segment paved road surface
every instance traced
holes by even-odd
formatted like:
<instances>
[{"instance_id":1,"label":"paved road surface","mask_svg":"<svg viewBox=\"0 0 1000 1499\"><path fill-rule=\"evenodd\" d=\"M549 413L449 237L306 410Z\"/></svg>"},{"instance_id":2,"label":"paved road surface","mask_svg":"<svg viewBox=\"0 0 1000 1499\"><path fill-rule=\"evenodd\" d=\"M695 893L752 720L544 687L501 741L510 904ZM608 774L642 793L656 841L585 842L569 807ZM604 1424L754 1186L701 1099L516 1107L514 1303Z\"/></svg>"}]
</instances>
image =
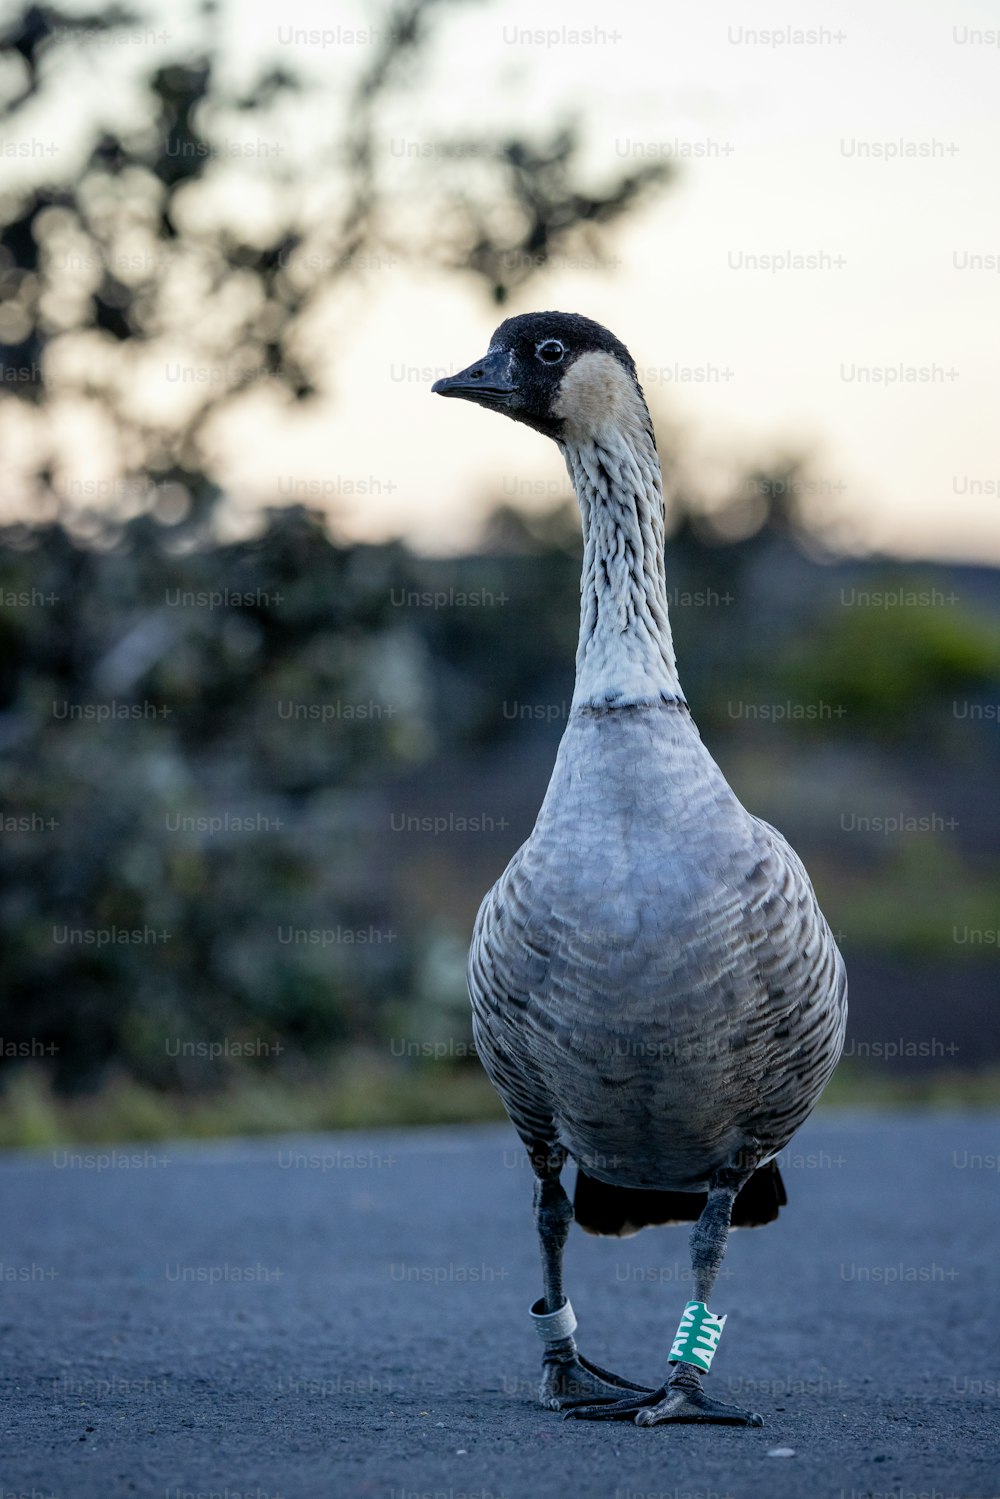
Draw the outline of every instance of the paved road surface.
<instances>
[{"instance_id":1,"label":"paved road surface","mask_svg":"<svg viewBox=\"0 0 1000 1499\"><path fill-rule=\"evenodd\" d=\"M633 1499L744 1499L748 1496L923 1499L1000 1495L1000 1321L997 1286L1000 1114L937 1117L829 1115L805 1127L784 1161L790 1204L775 1226L733 1236L713 1309L731 1313L710 1385L765 1414L763 1430L660 1428L566 1422L533 1404L540 1348L525 1314L539 1287L530 1211L530 1174L509 1131L491 1127L120 1150L112 1164L75 1152L7 1156L0 1167L2 1270L0 1496L290 1499L362 1495L385 1499L504 1499L565 1494ZM688 1286L685 1230L668 1228L618 1242L572 1234L568 1278L585 1353L619 1372L657 1384Z\"/></svg>"}]
</instances>

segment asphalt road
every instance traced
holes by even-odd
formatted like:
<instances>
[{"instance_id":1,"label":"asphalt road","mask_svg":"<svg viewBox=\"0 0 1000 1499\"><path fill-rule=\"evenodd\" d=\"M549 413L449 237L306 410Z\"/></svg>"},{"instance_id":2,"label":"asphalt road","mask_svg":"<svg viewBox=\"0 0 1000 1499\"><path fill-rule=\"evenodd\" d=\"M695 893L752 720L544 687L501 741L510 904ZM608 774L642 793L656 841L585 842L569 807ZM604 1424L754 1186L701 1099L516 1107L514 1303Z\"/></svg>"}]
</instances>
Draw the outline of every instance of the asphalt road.
<instances>
[{"instance_id":1,"label":"asphalt road","mask_svg":"<svg viewBox=\"0 0 1000 1499\"><path fill-rule=\"evenodd\" d=\"M939 1499L1000 1494L1000 1322L997 1280L1000 1114L926 1117L828 1114L804 1128L783 1162L790 1203L775 1226L734 1234L712 1309L731 1314L709 1383L715 1392L763 1412L763 1430L567 1422L534 1404L540 1349L526 1312L539 1291L528 1172L512 1133L493 1127L118 1150L111 1162L84 1151L6 1156L0 1166L2 1257L0 1499L144 1495L168 1499L371 1495L386 1499L502 1499L561 1494L628 1499L742 1499L746 1496ZM656 1385L688 1290L685 1230L667 1228L617 1242L572 1234L567 1262L581 1348L592 1360Z\"/></svg>"}]
</instances>

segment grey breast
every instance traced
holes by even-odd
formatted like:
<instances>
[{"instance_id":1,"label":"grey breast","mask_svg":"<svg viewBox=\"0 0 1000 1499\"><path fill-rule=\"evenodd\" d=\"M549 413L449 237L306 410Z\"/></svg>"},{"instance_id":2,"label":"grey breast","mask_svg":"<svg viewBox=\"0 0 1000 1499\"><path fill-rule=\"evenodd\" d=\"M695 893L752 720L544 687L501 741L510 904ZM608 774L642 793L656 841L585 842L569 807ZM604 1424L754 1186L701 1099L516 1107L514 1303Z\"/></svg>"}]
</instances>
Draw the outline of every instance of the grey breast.
<instances>
[{"instance_id":1,"label":"grey breast","mask_svg":"<svg viewBox=\"0 0 1000 1499\"><path fill-rule=\"evenodd\" d=\"M814 1105L841 1052L846 1015L845 968L799 859L778 832L745 811L708 753L685 707L667 704L605 714L584 710L572 714L534 831L481 904L470 951L469 977L476 1041L484 1065L524 1141L560 1141L591 1174L617 1185L704 1191L712 1171L743 1151L766 1160L787 1142Z\"/></svg>"}]
</instances>

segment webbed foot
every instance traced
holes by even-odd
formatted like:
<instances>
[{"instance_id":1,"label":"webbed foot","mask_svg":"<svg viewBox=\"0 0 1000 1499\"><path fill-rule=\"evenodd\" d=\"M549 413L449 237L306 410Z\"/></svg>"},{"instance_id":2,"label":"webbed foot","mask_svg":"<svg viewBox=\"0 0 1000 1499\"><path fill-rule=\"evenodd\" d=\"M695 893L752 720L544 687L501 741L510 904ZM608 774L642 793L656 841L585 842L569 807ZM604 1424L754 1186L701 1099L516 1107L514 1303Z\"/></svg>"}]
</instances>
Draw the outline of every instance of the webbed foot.
<instances>
[{"instance_id":1,"label":"webbed foot","mask_svg":"<svg viewBox=\"0 0 1000 1499\"><path fill-rule=\"evenodd\" d=\"M684 1372L673 1375L663 1387L644 1396L626 1396L613 1403L599 1403L579 1404L566 1410L566 1418L598 1420L630 1420L641 1426L675 1423L723 1424L760 1427L764 1424L763 1417L758 1414L712 1398L702 1388L699 1374L689 1366L679 1365Z\"/></svg>"},{"instance_id":2,"label":"webbed foot","mask_svg":"<svg viewBox=\"0 0 1000 1499\"><path fill-rule=\"evenodd\" d=\"M539 1396L542 1405L549 1409L562 1410L576 1403L600 1408L598 1402L620 1402L628 1396L647 1396L653 1393L647 1387L635 1384L593 1364L575 1351L569 1356L546 1355L543 1365L543 1374Z\"/></svg>"}]
</instances>

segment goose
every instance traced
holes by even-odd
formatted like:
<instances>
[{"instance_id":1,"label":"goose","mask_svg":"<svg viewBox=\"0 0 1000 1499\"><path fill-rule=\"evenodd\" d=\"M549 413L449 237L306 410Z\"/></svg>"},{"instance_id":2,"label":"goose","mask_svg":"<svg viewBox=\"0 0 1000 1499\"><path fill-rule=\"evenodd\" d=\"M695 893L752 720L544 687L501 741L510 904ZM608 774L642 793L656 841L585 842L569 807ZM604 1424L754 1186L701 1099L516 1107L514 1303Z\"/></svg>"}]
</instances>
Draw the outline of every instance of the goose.
<instances>
[{"instance_id":1,"label":"goose","mask_svg":"<svg viewBox=\"0 0 1000 1499\"><path fill-rule=\"evenodd\" d=\"M543 1343L541 1404L577 1419L626 1419L643 1426L689 1421L760 1427L761 1415L715 1399L704 1386L726 1319L709 1308L731 1228L771 1223L787 1200L776 1157L810 1113L839 1060L847 1019L845 965L800 859L778 831L743 808L700 738L679 683L669 621L664 564L664 500L653 428L633 358L607 328L579 314L540 312L511 317L497 327L484 358L431 386L434 393L496 410L554 440L564 456L580 508L585 545L574 697L535 828L480 905L469 952L468 977L476 1051L526 1149L534 1175L534 1216L541 1252L543 1294L529 1312ZM563 1251L573 1219L587 1232L620 1237L654 1225L689 1223L693 1297L683 1306L662 1386L652 1390L591 1363L576 1348L576 1317L563 1285ZM568 1158L578 1167L572 1205L560 1177Z\"/></svg>"}]
</instances>

